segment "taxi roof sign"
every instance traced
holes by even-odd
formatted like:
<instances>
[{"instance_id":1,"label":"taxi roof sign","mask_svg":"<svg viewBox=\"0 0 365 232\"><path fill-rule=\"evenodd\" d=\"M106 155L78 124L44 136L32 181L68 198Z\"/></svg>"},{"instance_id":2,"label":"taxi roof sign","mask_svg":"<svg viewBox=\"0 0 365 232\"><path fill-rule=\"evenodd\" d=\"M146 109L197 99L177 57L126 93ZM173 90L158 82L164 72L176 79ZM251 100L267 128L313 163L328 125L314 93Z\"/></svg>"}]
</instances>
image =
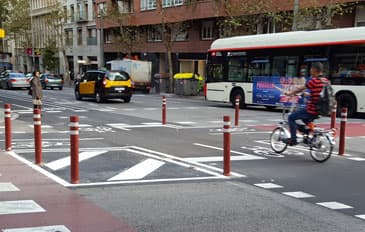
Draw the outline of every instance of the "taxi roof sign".
<instances>
[{"instance_id":1,"label":"taxi roof sign","mask_svg":"<svg viewBox=\"0 0 365 232\"><path fill-rule=\"evenodd\" d=\"M0 29L0 38L4 38L5 36L5 30L1 28Z\"/></svg>"}]
</instances>

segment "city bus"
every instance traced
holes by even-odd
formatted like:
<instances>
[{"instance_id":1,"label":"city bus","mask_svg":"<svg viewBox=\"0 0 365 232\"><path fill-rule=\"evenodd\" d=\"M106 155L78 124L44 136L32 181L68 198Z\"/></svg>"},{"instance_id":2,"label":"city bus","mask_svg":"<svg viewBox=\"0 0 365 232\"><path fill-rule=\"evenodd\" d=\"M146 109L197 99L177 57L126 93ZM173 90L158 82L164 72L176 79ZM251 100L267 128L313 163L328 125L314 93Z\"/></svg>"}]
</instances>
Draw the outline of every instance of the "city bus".
<instances>
[{"instance_id":1,"label":"city bus","mask_svg":"<svg viewBox=\"0 0 365 232\"><path fill-rule=\"evenodd\" d=\"M205 95L208 101L228 102L234 105L237 96L240 100L240 108L249 105L260 105L269 108L274 108L282 105L283 91L301 83L304 77L304 83L308 80L310 67L313 62L322 62L325 69L323 75L329 78L334 89L337 102L338 113L342 107L348 107L348 116L353 116L357 113L365 112L365 27L333 29L313 31L301 31L230 37L215 40L208 51L207 57Z\"/></svg>"}]
</instances>

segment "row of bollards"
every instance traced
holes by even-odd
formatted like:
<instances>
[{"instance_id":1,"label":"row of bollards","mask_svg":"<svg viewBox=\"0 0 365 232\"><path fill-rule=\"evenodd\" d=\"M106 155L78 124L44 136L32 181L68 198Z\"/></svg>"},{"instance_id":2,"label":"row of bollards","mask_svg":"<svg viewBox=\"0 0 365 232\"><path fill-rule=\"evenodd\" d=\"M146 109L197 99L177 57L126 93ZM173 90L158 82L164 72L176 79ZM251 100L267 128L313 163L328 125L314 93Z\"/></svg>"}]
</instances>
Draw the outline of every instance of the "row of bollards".
<instances>
[{"instance_id":1,"label":"row of bollards","mask_svg":"<svg viewBox=\"0 0 365 232\"><path fill-rule=\"evenodd\" d=\"M71 183L75 184L79 183L79 116L70 116L70 121L69 125L70 129L70 161L70 167ZM231 136L231 128L230 116L224 116L223 121L223 141L224 145L223 154L224 167L223 174L229 177L230 173L230 158ZM42 165L42 146L41 109L34 109L33 116L35 156L35 164ZM5 147L6 151L11 151L12 147L11 118L11 104L4 104L5 112L4 116L5 124ZM339 155L344 155L345 151L345 134L347 118L347 108L342 108L341 113L341 120L339 144ZM162 96L162 124L165 125L167 120L166 118L167 104L166 97ZM235 126L239 126L239 97L237 97L235 103ZM331 114L331 128L335 130L336 124L336 107Z\"/></svg>"},{"instance_id":2,"label":"row of bollards","mask_svg":"<svg viewBox=\"0 0 365 232\"><path fill-rule=\"evenodd\" d=\"M71 174L71 183L74 184L79 183L79 137L79 120L78 116L70 116L70 142L71 146L70 150L71 162ZM36 165L43 165L42 156L42 136L41 109L34 109L33 114L34 139L35 157L34 161ZM12 151L12 138L11 115L11 104L4 104L5 112L4 116L5 124L5 147L6 151Z\"/></svg>"}]
</instances>

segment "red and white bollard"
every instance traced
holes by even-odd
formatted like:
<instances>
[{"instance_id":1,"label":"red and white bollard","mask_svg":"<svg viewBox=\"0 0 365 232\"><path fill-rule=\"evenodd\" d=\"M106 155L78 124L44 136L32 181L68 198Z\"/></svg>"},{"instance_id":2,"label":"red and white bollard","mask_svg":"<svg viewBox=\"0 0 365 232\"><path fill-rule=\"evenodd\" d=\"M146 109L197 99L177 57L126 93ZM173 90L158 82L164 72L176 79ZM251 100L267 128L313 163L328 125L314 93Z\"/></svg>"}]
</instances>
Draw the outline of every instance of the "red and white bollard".
<instances>
[{"instance_id":1,"label":"red and white bollard","mask_svg":"<svg viewBox=\"0 0 365 232\"><path fill-rule=\"evenodd\" d=\"M6 104L4 105L5 111L4 117L5 125L5 150L7 151L11 151L12 147L12 143L11 126L11 106L10 104Z\"/></svg>"},{"instance_id":2,"label":"red and white bollard","mask_svg":"<svg viewBox=\"0 0 365 232\"><path fill-rule=\"evenodd\" d=\"M223 175L228 176L230 176L230 145L231 141L230 126L230 117L228 116L224 116L223 132L224 136L224 168Z\"/></svg>"},{"instance_id":3,"label":"red and white bollard","mask_svg":"<svg viewBox=\"0 0 365 232\"><path fill-rule=\"evenodd\" d=\"M162 124L165 125L166 123L166 109L167 107L166 102L166 98L164 95L162 98Z\"/></svg>"},{"instance_id":4,"label":"red and white bollard","mask_svg":"<svg viewBox=\"0 0 365 232\"><path fill-rule=\"evenodd\" d=\"M348 109L344 107L341 110L341 119L340 130L339 147L339 155L344 155L345 151L345 134L347 118Z\"/></svg>"},{"instance_id":5,"label":"red and white bollard","mask_svg":"<svg viewBox=\"0 0 365 232\"><path fill-rule=\"evenodd\" d=\"M71 156L71 165L70 163L71 171L71 184L75 184L79 183L79 117L77 116L70 116L70 125L69 123L70 129L70 138L71 150L70 148Z\"/></svg>"},{"instance_id":6,"label":"red and white bollard","mask_svg":"<svg viewBox=\"0 0 365 232\"><path fill-rule=\"evenodd\" d=\"M235 126L238 126L239 124L239 118L240 102L240 97L238 96L236 96L235 103Z\"/></svg>"},{"instance_id":7,"label":"red and white bollard","mask_svg":"<svg viewBox=\"0 0 365 232\"><path fill-rule=\"evenodd\" d=\"M35 150L35 164L39 165L42 164L42 144L41 125L41 110L39 109L34 109L33 113L34 127L34 132Z\"/></svg>"},{"instance_id":8,"label":"red and white bollard","mask_svg":"<svg viewBox=\"0 0 365 232\"><path fill-rule=\"evenodd\" d=\"M336 129L336 118L337 108L337 104L335 104L332 110L331 115L331 129Z\"/></svg>"}]
</instances>

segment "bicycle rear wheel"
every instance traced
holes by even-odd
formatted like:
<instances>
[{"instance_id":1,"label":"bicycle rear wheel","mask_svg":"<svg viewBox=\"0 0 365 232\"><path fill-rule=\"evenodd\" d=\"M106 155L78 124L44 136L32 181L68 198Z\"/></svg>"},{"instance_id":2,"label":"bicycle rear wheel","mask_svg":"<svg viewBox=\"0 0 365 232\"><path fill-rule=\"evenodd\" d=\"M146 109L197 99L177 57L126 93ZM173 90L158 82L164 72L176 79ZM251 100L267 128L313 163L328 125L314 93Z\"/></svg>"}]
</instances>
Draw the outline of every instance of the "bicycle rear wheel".
<instances>
[{"instance_id":1,"label":"bicycle rear wheel","mask_svg":"<svg viewBox=\"0 0 365 232\"><path fill-rule=\"evenodd\" d=\"M284 129L281 127L276 127L272 132L270 138L270 144L272 149L277 153L281 153L285 151L288 145L282 141L286 138Z\"/></svg>"},{"instance_id":2,"label":"bicycle rear wheel","mask_svg":"<svg viewBox=\"0 0 365 232\"><path fill-rule=\"evenodd\" d=\"M322 134L318 134L320 135L315 135L312 139L312 140L310 148L310 154L313 159L318 162L324 162L329 159L332 153L334 145L333 147L333 145L328 137Z\"/></svg>"}]
</instances>

